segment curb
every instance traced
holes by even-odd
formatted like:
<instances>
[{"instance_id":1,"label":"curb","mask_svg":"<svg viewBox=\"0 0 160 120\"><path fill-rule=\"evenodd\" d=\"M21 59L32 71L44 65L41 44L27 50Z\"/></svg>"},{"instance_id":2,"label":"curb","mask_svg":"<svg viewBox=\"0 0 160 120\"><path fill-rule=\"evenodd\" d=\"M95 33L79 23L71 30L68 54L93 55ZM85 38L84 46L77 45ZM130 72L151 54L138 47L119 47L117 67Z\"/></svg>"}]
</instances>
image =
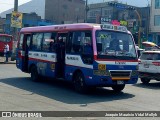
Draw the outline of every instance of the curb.
<instances>
[{"instance_id":1,"label":"curb","mask_svg":"<svg viewBox=\"0 0 160 120\"><path fill-rule=\"evenodd\" d=\"M0 64L16 64L16 60L14 61L9 60L11 59L10 57L8 62L5 62L5 57L0 57Z\"/></svg>"},{"instance_id":2,"label":"curb","mask_svg":"<svg viewBox=\"0 0 160 120\"><path fill-rule=\"evenodd\" d=\"M4 62L0 61L0 64L16 64L16 61L12 61L6 62L2 61Z\"/></svg>"}]
</instances>

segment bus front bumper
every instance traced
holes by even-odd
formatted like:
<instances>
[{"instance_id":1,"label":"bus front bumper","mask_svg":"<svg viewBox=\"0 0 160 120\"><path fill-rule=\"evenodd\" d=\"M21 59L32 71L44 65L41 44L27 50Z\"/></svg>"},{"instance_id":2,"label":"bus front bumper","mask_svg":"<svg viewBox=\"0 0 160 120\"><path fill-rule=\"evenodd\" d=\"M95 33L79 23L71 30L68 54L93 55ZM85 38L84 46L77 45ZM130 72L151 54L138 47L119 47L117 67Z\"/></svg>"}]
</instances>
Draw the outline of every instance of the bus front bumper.
<instances>
[{"instance_id":1,"label":"bus front bumper","mask_svg":"<svg viewBox=\"0 0 160 120\"><path fill-rule=\"evenodd\" d=\"M105 86L103 87L107 86L105 87L119 84L136 84L138 80L138 76L128 77L130 78L124 77L115 77L105 76L107 77L101 76L95 76L91 79L87 79L86 82L86 84L92 86Z\"/></svg>"}]
</instances>

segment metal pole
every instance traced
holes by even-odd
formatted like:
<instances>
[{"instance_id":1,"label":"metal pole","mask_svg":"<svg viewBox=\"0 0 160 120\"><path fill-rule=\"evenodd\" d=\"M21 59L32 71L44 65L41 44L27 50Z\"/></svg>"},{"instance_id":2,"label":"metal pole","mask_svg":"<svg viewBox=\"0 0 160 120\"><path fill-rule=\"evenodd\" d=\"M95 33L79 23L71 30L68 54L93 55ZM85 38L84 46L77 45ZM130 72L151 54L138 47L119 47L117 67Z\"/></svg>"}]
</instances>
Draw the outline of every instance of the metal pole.
<instances>
[{"instance_id":1,"label":"metal pole","mask_svg":"<svg viewBox=\"0 0 160 120\"><path fill-rule=\"evenodd\" d=\"M141 47L141 42L140 44L141 39L140 41L141 38L141 34L140 36L141 32L141 25L142 25L141 21L141 17L138 11L136 9L135 11L138 17L140 25L139 25L138 38L138 46Z\"/></svg>"},{"instance_id":2,"label":"metal pole","mask_svg":"<svg viewBox=\"0 0 160 120\"><path fill-rule=\"evenodd\" d=\"M87 18L88 6L88 0L86 0L85 9L85 21L87 24Z\"/></svg>"},{"instance_id":3,"label":"metal pole","mask_svg":"<svg viewBox=\"0 0 160 120\"><path fill-rule=\"evenodd\" d=\"M13 46L11 57L11 60L15 60L15 55L16 57L15 53L16 55L15 51L16 53L16 48L15 43L14 41ZM17 35L18 30L15 26L13 29L13 34L12 32L14 40L15 41L17 41L18 36ZM17 12L18 12L18 0L14 0L14 11Z\"/></svg>"},{"instance_id":4,"label":"metal pole","mask_svg":"<svg viewBox=\"0 0 160 120\"><path fill-rule=\"evenodd\" d=\"M14 0L14 11L18 11L18 0Z\"/></svg>"},{"instance_id":5,"label":"metal pole","mask_svg":"<svg viewBox=\"0 0 160 120\"><path fill-rule=\"evenodd\" d=\"M151 9L147 8L147 20L148 18L147 23L147 40L148 42L148 37L150 24L150 10ZM148 7L149 7L149 6L148 5Z\"/></svg>"},{"instance_id":6,"label":"metal pole","mask_svg":"<svg viewBox=\"0 0 160 120\"><path fill-rule=\"evenodd\" d=\"M150 5L149 0L147 0L148 2L147 15L147 20L148 18L147 22L148 26L147 24L147 40L148 42L148 37L150 24Z\"/></svg>"},{"instance_id":7,"label":"metal pole","mask_svg":"<svg viewBox=\"0 0 160 120\"><path fill-rule=\"evenodd\" d=\"M18 0L14 0L14 11L17 12L18 12ZM17 33L17 28L14 27L13 30L13 34L15 42L17 39L17 35L16 37Z\"/></svg>"}]
</instances>

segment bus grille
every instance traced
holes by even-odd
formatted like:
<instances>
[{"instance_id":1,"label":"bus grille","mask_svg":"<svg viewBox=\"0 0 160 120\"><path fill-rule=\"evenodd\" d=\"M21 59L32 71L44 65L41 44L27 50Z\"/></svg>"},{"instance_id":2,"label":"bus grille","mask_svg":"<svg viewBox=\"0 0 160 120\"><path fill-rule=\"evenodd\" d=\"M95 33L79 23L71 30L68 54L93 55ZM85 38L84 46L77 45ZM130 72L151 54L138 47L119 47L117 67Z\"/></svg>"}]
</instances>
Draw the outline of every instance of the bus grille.
<instances>
[{"instance_id":1,"label":"bus grille","mask_svg":"<svg viewBox=\"0 0 160 120\"><path fill-rule=\"evenodd\" d=\"M130 77L130 73L132 72L129 71L110 71L111 76L114 77Z\"/></svg>"}]
</instances>

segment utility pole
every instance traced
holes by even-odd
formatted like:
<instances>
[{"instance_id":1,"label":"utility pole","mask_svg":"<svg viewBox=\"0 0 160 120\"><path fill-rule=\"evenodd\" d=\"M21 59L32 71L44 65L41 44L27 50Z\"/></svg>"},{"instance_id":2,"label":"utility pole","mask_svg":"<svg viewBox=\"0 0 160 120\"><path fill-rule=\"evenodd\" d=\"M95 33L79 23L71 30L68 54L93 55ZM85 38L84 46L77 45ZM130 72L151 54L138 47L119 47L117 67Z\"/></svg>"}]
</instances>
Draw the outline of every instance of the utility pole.
<instances>
[{"instance_id":1,"label":"utility pole","mask_svg":"<svg viewBox=\"0 0 160 120\"><path fill-rule=\"evenodd\" d=\"M138 38L138 46L141 47L141 41L142 43L141 38L141 32L142 22L141 17L138 11L136 9L134 10L138 17L139 21L139 25Z\"/></svg>"},{"instance_id":2,"label":"utility pole","mask_svg":"<svg viewBox=\"0 0 160 120\"><path fill-rule=\"evenodd\" d=\"M147 8L148 6L147 11L147 20L148 18L147 22L148 26L147 24L147 41L150 40L148 39L149 37L148 33L149 35L150 22L150 4L149 0L147 0L148 3Z\"/></svg>"},{"instance_id":3,"label":"utility pole","mask_svg":"<svg viewBox=\"0 0 160 120\"><path fill-rule=\"evenodd\" d=\"M13 32L12 33L14 41L13 42L13 47L11 56L11 60L15 60L16 52L16 41L18 41L18 39L16 38L18 38L17 34L18 30L16 27L13 27ZM14 12L18 12L18 0L14 0ZM12 15L11 16L12 18Z\"/></svg>"},{"instance_id":4,"label":"utility pole","mask_svg":"<svg viewBox=\"0 0 160 120\"><path fill-rule=\"evenodd\" d=\"M18 0L14 0L14 11L17 11L18 13Z\"/></svg>"},{"instance_id":5,"label":"utility pole","mask_svg":"<svg viewBox=\"0 0 160 120\"><path fill-rule=\"evenodd\" d=\"M17 41L17 28L15 27L14 26L13 31L14 41ZM14 0L14 12L18 12L18 0Z\"/></svg>"},{"instance_id":6,"label":"utility pole","mask_svg":"<svg viewBox=\"0 0 160 120\"><path fill-rule=\"evenodd\" d=\"M85 21L87 24L87 19L88 7L88 0L86 0L85 7Z\"/></svg>"}]
</instances>

